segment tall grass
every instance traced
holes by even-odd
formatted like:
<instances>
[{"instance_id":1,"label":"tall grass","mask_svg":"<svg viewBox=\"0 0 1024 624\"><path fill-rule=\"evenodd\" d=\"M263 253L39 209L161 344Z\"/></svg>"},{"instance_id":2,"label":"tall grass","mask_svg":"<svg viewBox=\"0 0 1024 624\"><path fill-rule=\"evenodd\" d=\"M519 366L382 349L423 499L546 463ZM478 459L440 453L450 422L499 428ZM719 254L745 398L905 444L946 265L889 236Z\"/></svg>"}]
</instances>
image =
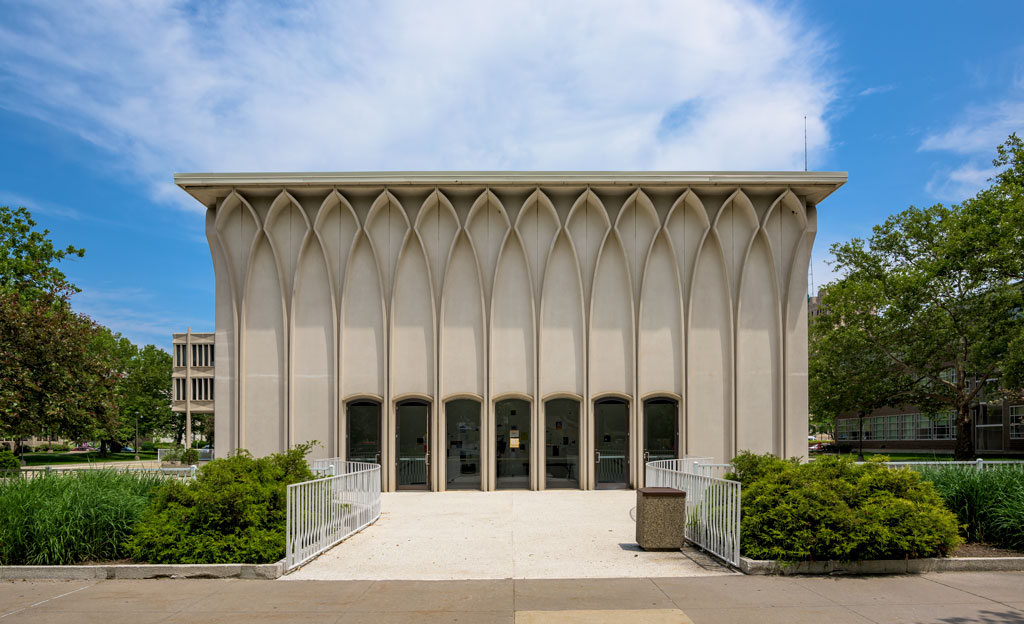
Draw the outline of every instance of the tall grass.
<instances>
[{"instance_id":1,"label":"tall grass","mask_svg":"<svg viewBox=\"0 0 1024 624\"><path fill-rule=\"evenodd\" d=\"M972 467L950 466L946 467L921 469L922 476L933 483L949 509L956 514L968 541L993 543L1010 549L1024 550L1024 466L1003 466L982 471Z\"/></svg>"},{"instance_id":2,"label":"tall grass","mask_svg":"<svg viewBox=\"0 0 1024 624\"><path fill-rule=\"evenodd\" d=\"M149 501L154 488L163 482L162 477L151 473L123 472L95 469L29 479L13 478L0 480L0 565L40 565L71 564L94 560L112 560L124 558L128 555L124 545Z\"/></svg>"}]
</instances>

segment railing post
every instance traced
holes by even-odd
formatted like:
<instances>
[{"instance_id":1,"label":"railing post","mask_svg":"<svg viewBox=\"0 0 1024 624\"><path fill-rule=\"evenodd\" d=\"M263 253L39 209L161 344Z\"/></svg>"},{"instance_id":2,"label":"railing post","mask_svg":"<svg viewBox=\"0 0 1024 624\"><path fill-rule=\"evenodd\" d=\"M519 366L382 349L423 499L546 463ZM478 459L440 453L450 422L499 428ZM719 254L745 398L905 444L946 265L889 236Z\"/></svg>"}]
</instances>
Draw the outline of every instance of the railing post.
<instances>
[{"instance_id":1,"label":"railing post","mask_svg":"<svg viewBox=\"0 0 1024 624\"><path fill-rule=\"evenodd\" d=\"M976 459L976 463L975 465L977 470L982 471L983 469L983 460L982 458L978 458Z\"/></svg>"}]
</instances>

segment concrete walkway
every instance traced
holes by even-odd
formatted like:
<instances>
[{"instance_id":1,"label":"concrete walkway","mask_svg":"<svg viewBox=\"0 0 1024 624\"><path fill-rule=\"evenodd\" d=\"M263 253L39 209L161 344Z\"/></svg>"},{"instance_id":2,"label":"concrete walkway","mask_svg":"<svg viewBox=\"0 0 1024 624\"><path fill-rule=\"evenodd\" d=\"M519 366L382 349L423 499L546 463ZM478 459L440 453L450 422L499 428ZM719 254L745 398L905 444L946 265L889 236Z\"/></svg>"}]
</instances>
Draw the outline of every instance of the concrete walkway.
<instances>
[{"instance_id":1,"label":"concrete walkway","mask_svg":"<svg viewBox=\"0 0 1024 624\"><path fill-rule=\"evenodd\" d=\"M446 580L473 579L625 578L709 576L735 573L708 556L692 548L681 552L644 552L635 545L635 525L629 514L637 499L635 491L623 490L603 491L553 490L483 492L477 491L384 493L380 520L285 578L289 580Z\"/></svg>"},{"instance_id":2,"label":"concrete walkway","mask_svg":"<svg viewBox=\"0 0 1024 624\"><path fill-rule=\"evenodd\" d=\"M438 623L442 622L524 624L650 622L668 624L746 623L833 624L965 623L969 622L1024 623L1024 572L986 573L976 572L864 578L766 577L731 576L694 578L451 581L328 581L167 580L78 582L68 581L0 582L0 622L101 624L194 624L267 624L301 622L310 624L403 623Z\"/></svg>"}]
</instances>

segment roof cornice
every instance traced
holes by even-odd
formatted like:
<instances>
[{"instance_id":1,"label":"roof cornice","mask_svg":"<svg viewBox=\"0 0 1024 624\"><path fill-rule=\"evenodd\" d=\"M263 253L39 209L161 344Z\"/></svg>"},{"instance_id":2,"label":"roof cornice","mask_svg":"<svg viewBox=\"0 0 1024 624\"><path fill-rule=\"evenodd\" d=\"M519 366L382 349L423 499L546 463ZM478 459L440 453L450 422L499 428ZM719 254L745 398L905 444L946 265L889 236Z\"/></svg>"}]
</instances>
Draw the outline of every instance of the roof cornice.
<instances>
[{"instance_id":1,"label":"roof cornice","mask_svg":"<svg viewBox=\"0 0 1024 624\"><path fill-rule=\"evenodd\" d=\"M814 203L819 202L845 183L848 176L846 172L714 172L560 171L518 172L514 171L445 172L301 172L279 173L182 173L174 175L174 183L207 206L216 197L231 189L319 187L348 187L385 186L389 187L442 186L487 186L504 187L527 186L573 186L588 185L606 187L625 186L764 187L793 187L800 190Z\"/></svg>"}]
</instances>

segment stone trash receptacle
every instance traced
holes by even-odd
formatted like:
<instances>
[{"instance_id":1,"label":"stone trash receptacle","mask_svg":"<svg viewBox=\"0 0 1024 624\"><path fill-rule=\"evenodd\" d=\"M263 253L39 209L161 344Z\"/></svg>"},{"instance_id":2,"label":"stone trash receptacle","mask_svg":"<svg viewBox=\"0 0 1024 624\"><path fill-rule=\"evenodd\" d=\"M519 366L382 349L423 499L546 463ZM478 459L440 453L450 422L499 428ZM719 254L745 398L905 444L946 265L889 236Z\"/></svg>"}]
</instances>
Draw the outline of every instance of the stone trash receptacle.
<instances>
[{"instance_id":1,"label":"stone trash receptacle","mask_svg":"<svg viewBox=\"0 0 1024 624\"><path fill-rule=\"evenodd\" d=\"M685 543L685 492L674 488L658 487L648 487L637 489L636 520L636 540L639 546L645 550L680 550Z\"/></svg>"}]
</instances>

